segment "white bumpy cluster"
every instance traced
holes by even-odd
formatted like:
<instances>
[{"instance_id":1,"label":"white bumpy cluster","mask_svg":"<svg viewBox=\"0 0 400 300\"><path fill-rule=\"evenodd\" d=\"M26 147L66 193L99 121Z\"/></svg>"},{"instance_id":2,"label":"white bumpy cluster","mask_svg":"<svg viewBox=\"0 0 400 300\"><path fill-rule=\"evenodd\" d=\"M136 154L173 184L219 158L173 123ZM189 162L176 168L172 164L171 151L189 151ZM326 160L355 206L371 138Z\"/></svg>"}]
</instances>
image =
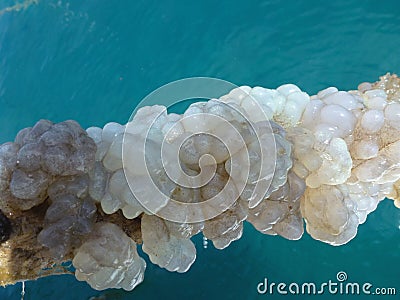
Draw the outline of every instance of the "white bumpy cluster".
<instances>
[{"instance_id":1,"label":"white bumpy cluster","mask_svg":"<svg viewBox=\"0 0 400 300\"><path fill-rule=\"evenodd\" d=\"M129 291L133 289L143 281L146 264L144 260L138 256L136 249L136 245L133 240L126 235L119 227L114 224L101 222L96 224L94 228L77 252L73 260L73 264L76 269L76 278L81 281L87 281L95 290L102 290L110 288L122 288Z\"/></svg>"},{"instance_id":2,"label":"white bumpy cluster","mask_svg":"<svg viewBox=\"0 0 400 300\"><path fill-rule=\"evenodd\" d=\"M123 168L122 155L122 146L124 139L124 135L125 127L117 123L108 123L103 129L96 127L92 127L87 129L88 134L95 142L97 146L96 157L96 162L94 168L88 173L91 179L89 189L90 196L95 200L101 203L101 207L106 214L111 214L121 209L126 218L131 219L138 217L143 212L143 208L136 199L131 191L126 179Z\"/></svg>"},{"instance_id":3,"label":"white bumpy cluster","mask_svg":"<svg viewBox=\"0 0 400 300\"><path fill-rule=\"evenodd\" d=\"M399 104L394 101L388 101L385 91L381 90L370 90L347 92L339 91L335 88L328 88L312 98L303 115L301 126L312 133L307 146L293 134L294 146L301 144L302 151L310 153L314 149L313 155L318 157L314 161L321 161L317 170L308 167L308 163L299 153L296 158L301 168L305 172L298 171L299 176L305 176L308 187L302 202L303 217L307 220L307 229L314 238L336 245L340 245L346 243L356 235L358 224L365 222L368 213L376 209L378 202L391 194L393 190L393 185L400 177L400 171L397 167L399 157L396 148L398 144L397 128L393 125L396 121L396 108Z\"/></svg>"},{"instance_id":4,"label":"white bumpy cluster","mask_svg":"<svg viewBox=\"0 0 400 300\"><path fill-rule=\"evenodd\" d=\"M27 210L46 201L48 207L38 241L50 249L55 257L61 259L68 253L73 253L77 279L86 281L95 289L120 288L131 290L142 281L146 264L137 254L135 242L118 226L95 218L99 206L104 214L112 214L120 210L127 219L140 219L142 248L153 263L170 271L186 272L195 261L196 249L190 238L200 232L220 250L242 236L244 222L248 221L261 233L280 236L292 240L300 239L304 233L303 218L310 236L333 245L345 244L356 235L358 227L385 197L391 197L400 208L400 197L400 88L387 78L380 85L360 84L359 90L347 92L331 87L311 97L294 85L288 84L275 89L241 87L220 98L193 104L181 115L168 113L166 108L158 105L139 109L131 121L124 125L109 123L104 128L92 127L85 132L73 121L54 124L48 121L40 121L32 128L21 130L14 143L0 145L0 187L1 207L2 211Z\"/></svg>"}]
</instances>

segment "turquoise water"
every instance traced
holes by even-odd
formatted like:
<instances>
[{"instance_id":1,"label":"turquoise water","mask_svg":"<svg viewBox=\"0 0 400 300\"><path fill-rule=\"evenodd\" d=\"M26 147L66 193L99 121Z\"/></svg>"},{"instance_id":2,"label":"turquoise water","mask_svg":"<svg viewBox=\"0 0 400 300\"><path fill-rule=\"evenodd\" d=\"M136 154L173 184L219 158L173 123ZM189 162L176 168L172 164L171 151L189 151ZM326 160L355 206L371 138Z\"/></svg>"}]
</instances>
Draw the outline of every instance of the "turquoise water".
<instances>
[{"instance_id":1,"label":"turquoise water","mask_svg":"<svg viewBox=\"0 0 400 300\"><path fill-rule=\"evenodd\" d=\"M101 126L110 121L126 122L136 104L151 91L171 81L187 77L200 76L217 77L234 83L272 87L285 83L295 83L310 94L331 85L344 89L354 89L361 81L374 81L387 71L400 73L400 6L398 1L303 1L195 1L77 1L48 1L44 0L20 10L0 13L0 142L11 140L21 128L29 126L42 117L56 121L75 119L85 127L93 125ZM295 242L260 234L250 226L246 226L243 238L223 251L202 248L201 239L197 239L198 259L187 274L173 274L149 264L142 284L131 293L120 291L98 292L69 276L56 276L26 283L26 299L88 299L92 296L104 295L106 299L156 299L162 295L165 299L252 299L256 298L299 299L295 296L257 295L256 286L265 277L274 282L295 282L314 281L318 283L336 279L336 272L345 271L352 282L369 282L378 287L396 287L400 294L400 211L389 201L384 201L359 229L358 236L344 247L334 247L312 240L306 233L302 240ZM0 299L20 299L21 284L0 289ZM0 0L0 10L13 5L16 1ZM333 299L330 295L308 296L313 299ZM376 298L400 299L398 295Z\"/></svg>"}]
</instances>

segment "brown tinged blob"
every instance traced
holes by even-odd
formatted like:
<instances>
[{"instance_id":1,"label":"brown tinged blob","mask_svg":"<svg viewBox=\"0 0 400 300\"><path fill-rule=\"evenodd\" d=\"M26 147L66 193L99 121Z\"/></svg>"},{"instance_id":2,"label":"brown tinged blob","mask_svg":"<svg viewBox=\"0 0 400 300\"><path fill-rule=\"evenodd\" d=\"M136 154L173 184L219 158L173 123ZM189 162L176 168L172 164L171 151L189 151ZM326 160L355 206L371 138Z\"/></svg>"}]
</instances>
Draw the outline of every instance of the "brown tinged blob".
<instances>
[{"instance_id":1,"label":"brown tinged blob","mask_svg":"<svg viewBox=\"0 0 400 300\"><path fill-rule=\"evenodd\" d=\"M76 250L75 243L70 243L61 259L57 259L47 246L53 241L63 239L62 232L58 239L50 234L46 238L44 243L38 242L38 236L49 223L45 216L50 214L49 207L53 207L51 217L57 216L66 213L63 209L57 213L54 209L54 203L57 197L66 192L67 185L63 186L69 178L76 179L89 172L94 165L96 148L95 143L80 126L76 121L67 121L56 124L46 120L41 120L31 128L24 129L19 132L14 143L6 143L0 146L0 282L3 286L26 280L33 280L41 277L58 274L73 274L69 269L61 264L71 261ZM137 243L141 241L140 228L140 219L132 220L127 220L119 213L112 215L105 215L99 206L87 206L77 207L79 214L87 214L95 223L104 220L118 224ZM80 185L72 184L68 190L69 194L80 193ZM75 240L75 232L71 232L71 239Z\"/></svg>"},{"instance_id":2,"label":"brown tinged blob","mask_svg":"<svg viewBox=\"0 0 400 300\"><path fill-rule=\"evenodd\" d=\"M37 236L42 228L44 215L47 209L48 205L47 201L40 205L24 212L16 212L9 215L8 219L11 225L12 231L8 239L0 245L0 284L4 286L25 280L31 280L50 275L70 273L66 268L61 267L56 267L56 262L52 260L49 250L41 245L37 241Z\"/></svg>"},{"instance_id":3,"label":"brown tinged blob","mask_svg":"<svg viewBox=\"0 0 400 300\"><path fill-rule=\"evenodd\" d=\"M44 203L27 211L13 213L8 218L4 215L4 221L1 216L1 234L5 236L9 233L8 239L0 244L0 285L4 286L27 280L33 280L51 275L68 274L75 274L64 264L72 261L74 254L74 249L66 254L61 261L55 260L50 250L38 242L37 237L43 228L45 215L50 203L47 199ZM111 215L104 214L99 206L96 215L96 223L104 221L113 223L119 226L129 236L137 243L141 243L140 221L141 217L131 220L125 219L120 211ZM9 227L6 223L8 221Z\"/></svg>"}]
</instances>

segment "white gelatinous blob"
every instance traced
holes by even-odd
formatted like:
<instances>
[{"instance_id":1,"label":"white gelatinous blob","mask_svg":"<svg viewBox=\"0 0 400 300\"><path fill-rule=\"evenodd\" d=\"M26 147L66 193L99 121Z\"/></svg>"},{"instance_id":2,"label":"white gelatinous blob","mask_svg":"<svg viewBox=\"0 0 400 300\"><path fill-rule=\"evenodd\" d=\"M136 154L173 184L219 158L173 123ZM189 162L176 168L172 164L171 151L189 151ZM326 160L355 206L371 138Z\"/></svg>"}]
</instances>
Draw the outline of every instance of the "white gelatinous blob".
<instances>
[{"instance_id":1,"label":"white gelatinous blob","mask_svg":"<svg viewBox=\"0 0 400 300\"><path fill-rule=\"evenodd\" d=\"M384 90L380 89L373 89L365 91L365 93L366 97L371 98L380 97L386 99L387 97L386 92Z\"/></svg>"},{"instance_id":2,"label":"white gelatinous blob","mask_svg":"<svg viewBox=\"0 0 400 300\"><path fill-rule=\"evenodd\" d=\"M290 94L286 95L286 102L282 113L275 117L274 119L284 127L294 126L298 124L305 108L310 99L309 95L301 91L296 87L298 91L291 92ZM279 87L278 90L279 92Z\"/></svg>"},{"instance_id":3,"label":"white gelatinous blob","mask_svg":"<svg viewBox=\"0 0 400 300\"><path fill-rule=\"evenodd\" d=\"M156 156L163 138L167 135L166 142L170 143L178 140L187 131L202 130L229 139L226 135L228 131L223 123L206 118L198 113L207 113L221 117L225 121L231 122L248 142L252 141L252 133L246 133L242 117L240 117L240 108L229 108L218 101L212 100L206 103L197 103L191 106L184 115L184 120L178 115L167 115L164 107L158 106L141 108L135 116L128 127L124 139L129 149L134 147L139 148L146 132L147 123L155 122L149 133L150 142L146 147L146 154L149 159L147 166L136 157L126 156L124 161L125 173L129 173L130 181L136 184L141 195L153 202L158 197L158 192L150 193L146 183L142 180L149 170L154 173L153 179L155 183L165 182L160 188L167 195L171 194L175 186L163 178L164 172L159 173L160 168L157 164ZM96 200L101 202L103 210L107 213L112 213L121 208L127 218L135 218L145 210L132 193L129 192L129 187L123 177L121 170L122 126L114 123L105 126L108 132L104 133L94 127L88 131L97 143L97 148L103 151L95 156L104 166L98 166L91 172L92 184L91 192ZM224 147L220 147L217 142L211 140L207 137L194 138L193 148L184 148L180 157L182 162L191 168L199 163L200 157L204 154L210 154L215 158L217 163L227 160L229 156ZM291 165L290 154L290 144L281 136L275 133L278 147L277 166L274 178L263 174L265 178L273 179L269 194L286 182L286 174ZM258 89L254 89L254 96L261 98L269 93L280 99L281 107L273 107L274 112L284 114L287 101L287 115L293 105L302 105L309 99L296 88L291 87L285 94L288 98L284 101L283 95L276 91ZM207 190L213 195L223 188L223 184L214 191L212 185L202 188L201 197L209 196ZM257 172L257 155L254 156L253 171ZM272 142L264 145L266 151L274 146ZM247 99L239 92L237 99L242 100ZM159 203L159 210L165 206L167 202ZM273 170L273 166L268 164L263 168ZM234 148L231 156L241 148ZM142 203L145 207L148 203L141 198ZM224 197L231 197L233 193L229 193ZM267 159L275 157L266 155ZM255 205L259 202L252 203L250 198L251 205ZM233 146L239 144L231 142ZM93 191L95 186L98 191ZM214 209L210 207L205 210Z\"/></svg>"},{"instance_id":4,"label":"white gelatinous blob","mask_svg":"<svg viewBox=\"0 0 400 300\"><path fill-rule=\"evenodd\" d=\"M102 208L105 213L111 214L121 209L125 217L129 219L135 218L146 210L137 200L131 190L126 180L125 173L130 171L127 167L124 172L123 168L122 153L122 143L125 142L129 143L132 139L132 135L128 134L124 135L125 126L120 125L116 123L109 123L104 126L105 134L101 128L92 127L88 129L88 134L95 140L97 148L96 159L98 160L93 168L89 173L90 178L89 193L93 199L101 203ZM135 168L136 172L139 169Z\"/></svg>"},{"instance_id":5,"label":"white gelatinous blob","mask_svg":"<svg viewBox=\"0 0 400 300\"><path fill-rule=\"evenodd\" d=\"M354 129L356 123L356 119L353 112L364 107L360 99L350 93L342 91L339 91L335 88L329 88L317 94L319 96L313 96L311 101L307 106L302 118L302 122L300 126L303 126L313 131L316 126L323 124L327 124L339 132L334 136L341 137L345 137L350 134L351 134Z\"/></svg>"},{"instance_id":6,"label":"white gelatinous blob","mask_svg":"<svg viewBox=\"0 0 400 300\"><path fill-rule=\"evenodd\" d=\"M383 112L378 110L369 110L362 116L361 121L361 125L366 132L369 133L374 133L378 131L382 128L383 125L385 120Z\"/></svg>"},{"instance_id":7,"label":"white gelatinous blob","mask_svg":"<svg viewBox=\"0 0 400 300\"><path fill-rule=\"evenodd\" d=\"M391 103L386 106L384 111L385 115L385 119L387 119L390 125L395 128L395 129L400 130L400 103Z\"/></svg>"},{"instance_id":8,"label":"white gelatinous blob","mask_svg":"<svg viewBox=\"0 0 400 300\"><path fill-rule=\"evenodd\" d=\"M196 249L189 236L183 236L178 229L176 231L176 225L168 221L162 219L157 216L152 216L144 214L141 220L141 227L143 244L142 248L145 253L149 255L150 260L155 264L172 272L176 271L180 273L187 272L195 260L196 256Z\"/></svg>"},{"instance_id":9,"label":"white gelatinous blob","mask_svg":"<svg viewBox=\"0 0 400 300\"><path fill-rule=\"evenodd\" d=\"M205 221L204 224L203 234L207 239L212 240L214 246L218 249L223 249L229 246L233 241L238 240L242 236L243 228L243 222L247 216L247 205L243 202L239 200L232 208L226 211L214 218L210 220Z\"/></svg>"},{"instance_id":10,"label":"white gelatinous blob","mask_svg":"<svg viewBox=\"0 0 400 300\"><path fill-rule=\"evenodd\" d=\"M354 173L357 178L361 181L366 182L373 182L383 184L389 182L393 182L397 181L400 177L400 170L398 167L400 160L400 140L396 142L391 144L379 151L377 156L371 159L367 160L360 164L354 169Z\"/></svg>"},{"instance_id":11,"label":"white gelatinous blob","mask_svg":"<svg viewBox=\"0 0 400 300\"><path fill-rule=\"evenodd\" d=\"M236 170L241 168L245 165L245 161L242 157L249 155L250 165L250 170L248 176L244 178L234 176L232 178L236 185L240 186L236 181L246 181L245 189L241 195L241 198L249 202L249 207L254 207L285 183L287 179L287 172L292 167L291 152L291 144L285 138L285 132L282 127L273 122L269 123L264 122L260 122L256 125L259 136L257 140L247 145L246 149L244 149L227 160L226 167L227 172L231 175L231 170Z\"/></svg>"},{"instance_id":12,"label":"white gelatinous blob","mask_svg":"<svg viewBox=\"0 0 400 300\"><path fill-rule=\"evenodd\" d=\"M279 123L282 127L288 127L296 125L299 121L306 105L309 101L310 97L296 86L291 84L284 85L275 90L256 87L252 89L248 87L242 87L234 89L227 95L220 98L221 101L228 103L233 103L239 106L243 109L250 120L254 122L258 122L273 119Z\"/></svg>"},{"instance_id":13,"label":"white gelatinous blob","mask_svg":"<svg viewBox=\"0 0 400 300\"><path fill-rule=\"evenodd\" d=\"M321 99L325 98L330 95L334 94L338 92L338 89L335 87L329 87L327 88L322 90L318 92L316 96L311 96L314 97ZM327 101L331 103L328 104L332 104L332 101ZM336 98L335 96L334 100ZM333 103L336 104L338 103Z\"/></svg>"},{"instance_id":14,"label":"white gelatinous blob","mask_svg":"<svg viewBox=\"0 0 400 300\"><path fill-rule=\"evenodd\" d=\"M322 145L318 144L314 135L310 130L299 127L293 127L288 132L288 138L293 143L294 157L294 164L293 171L300 177L306 179L306 185L312 187L317 187L323 184L335 185L345 182L350 175L352 164L352 160L346 144L344 140L340 138L334 138L326 145Z\"/></svg>"},{"instance_id":15,"label":"white gelatinous blob","mask_svg":"<svg viewBox=\"0 0 400 300\"><path fill-rule=\"evenodd\" d=\"M386 94L384 98L380 97L366 98L364 102L365 106L370 109L378 110L383 111L385 108L387 104L386 98Z\"/></svg>"},{"instance_id":16,"label":"white gelatinous blob","mask_svg":"<svg viewBox=\"0 0 400 300\"><path fill-rule=\"evenodd\" d=\"M322 186L316 189L307 189L304 197L301 203L302 212L307 224L307 231L311 234L313 238L335 245L340 245L346 243L356 235L358 225L365 222L368 214L377 208L378 203L393 192L392 184L385 184L381 185L372 183L360 182L356 183L351 183L341 184L334 186Z\"/></svg>"},{"instance_id":17,"label":"white gelatinous blob","mask_svg":"<svg viewBox=\"0 0 400 300\"><path fill-rule=\"evenodd\" d=\"M75 275L79 281L85 281L93 288L97 290L104 290L110 288L121 288L128 291L132 290L143 281L146 264L144 260L138 256L135 242L130 238L116 225L109 223L97 223L93 231L87 238L84 244L77 251L72 262L76 270Z\"/></svg>"},{"instance_id":18,"label":"white gelatinous blob","mask_svg":"<svg viewBox=\"0 0 400 300\"><path fill-rule=\"evenodd\" d=\"M347 92L343 91L339 91L335 88L329 88L331 92L332 93L320 95L320 93L318 93L319 99L323 99L324 103L329 104L335 104L340 106L348 110L353 110L358 109L363 107L363 104L358 101L358 99L351 94Z\"/></svg>"},{"instance_id":19,"label":"white gelatinous blob","mask_svg":"<svg viewBox=\"0 0 400 300\"><path fill-rule=\"evenodd\" d=\"M307 104L303 113L302 119L301 122L301 127L308 128L306 129L311 129L315 127L320 121L320 112L324 104L321 100L317 99L318 100L312 100Z\"/></svg>"},{"instance_id":20,"label":"white gelatinous blob","mask_svg":"<svg viewBox=\"0 0 400 300\"><path fill-rule=\"evenodd\" d=\"M136 113L132 120L127 124L130 126L126 126L126 132L133 134L138 134L143 136L146 135L149 128L149 126L153 129L161 130L164 125L168 122L167 115L166 107L159 105L155 105L153 106L149 106L141 107Z\"/></svg>"},{"instance_id":21,"label":"white gelatinous blob","mask_svg":"<svg viewBox=\"0 0 400 300\"><path fill-rule=\"evenodd\" d=\"M356 159L364 159L362 160L373 158L377 156L379 151L379 146L376 141L372 140L359 140L361 141L357 141L352 144L352 157Z\"/></svg>"},{"instance_id":22,"label":"white gelatinous blob","mask_svg":"<svg viewBox=\"0 0 400 300\"><path fill-rule=\"evenodd\" d=\"M181 122L180 121L182 117L181 115L175 114L172 113L167 115L168 122L162 127L162 132L165 137L165 138L168 143L172 143L175 139L184 133L184 128Z\"/></svg>"},{"instance_id":23,"label":"white gelatinous blob","mask_svg":"<svg viewBox=\"0 0 400 300\"><path fill-rule=\"evenodd\" d=\"M356 235L359 222L358 216L354 211L354 202L345 194L341 190L334 186L323 185L318 188L308 188L305 192L304 196L301 202L301 208L302 214L306 221L306 227L307 231L313 238L336 246L344 244L351 240Z\"/></svg>"},{"instance_id":24,"label":"white gelatinous blob","mask_svg":"<svg viewBox=\"0 0 400 300\"><path fill-rule=\"evenodd\" d=\"M284 84L277 88L277 92L278 91L283 95L286 97L291 94L295 92L301 92L301 91L296 85L292 84Z\"/></svg>"},{"instance_id":25,"label":"white gelatinous blob","mask_svg":"<svg viewBox=\"0 0 400 300\"><path fill-rule=\"evenodd\" d=\"M373 184L358 182L360 183L354 184L341 185L340 187L342 191L346 191L351 199L353 200L356 207L355 213L356 213L359 219L360 224L364 223L366 219L368 214L376 209L379 201L383 200L386 195L388 195L391 190L389 185L384 186ZM389 187L389 191L386 191L388 187Z\"/></svg>"},{"instance_id":26,"label":"white gelatinous blob","mask_svg":"<svg viewBox=\"0 0 400 300\"><path fill-rule=\"evenodd\" d=\"M364 92L368 90L372 89L372 84L368 82L364 82L358 85L358 89L359 91Z\"/></svg>"},{"instance_id":27,"label":"white gelatinous blob","mask_svg":"<svg viewBox=\"0 0 400 300\"><path fill-rule=\"evenodd\" d=\"M201 168L200 178L205 176L208 163L201 164L205 154L213 156L212 164L218 164L225 163L228 172L236 187L224 188L227 183L225 178L222 182L215 181L218 176L201 188L201 196L203 200L218 196L219 204L204 204L202 211L194 214L207 216L207 212L215 211L220 204L219 209L225 210L239 197L233 191L239 191L241 186L247 181L254 185L260 180L272 182L270 193L286 182L286 174L291 165L291 150L290 143L284 139L284 130L275 124L273 128L276 132L271 131L271 126L262 125L266 128L259 128L262 133L258 142L254 131L243 115L242 109L234 104L225 104L217 100L211 100L207 102L201 102L191 105L182 118L174 117L178 124L182 122L183 133L165 141L179 151L179 163L168 160L175 158L170 155L166 162L164 159L164 167L172 166L172 171L170 168L168 175L180 182L185 177L178 172L182 166L188 170L199 172ZM132 161L125 162L125 167L129 169L133 165L132 172L138 174L143 171L143 175L146 170L143 163L138 163L133 156ZM265 195L267 188L261 195L248 199L252 205L256 205ZM248 178L245 171L247 165L247 147L250 151L250 175ZM138 186L146 187L146 184L139 184L140 177L131 177ZM156 161L156 149L153 155L146 150L152 162ZM172 211L168 205L162 208L163 212ZM170 195L174 189L172 185L165 194ZM261 167L259 164L261 156L260 150L264 152ZM157 177L164 173L160 171L155 177L156 181L162 181ZM187 180L183 182L193 184L198 181ZM148 193L147 188L140 195ZM153 197L146 197L153 200L157 195ZM176 204L169 204L172 208ZM169 131L165 129L164 134ZM248 98L244 97L243 101Z\"/></svg>"},{"instance_id":28,"label":"white gelatinous blob","mask_svg":"<svg viewBox=\"0 0 400 300\"><path fill-rule=\"evenodd\" d=\"M342 139L338 138L334 138L326 148L326 150L323 154L323 158L321 166L317 171L313 172L308 176L306 180L306 184L312 188L318 187L323 184L334 185L344 183L348 177L349 179L352 166L352 160L346 144Z\"/></svg>"},{"instance_id":29,"label":"white gelatinous blob","mask_svg":"<svg viewBox=\"0 0 400 300\"><path fill-rule=\"evenodd\" d=\"M122 169L123 165L122 160L122 147L123 139L124 135L121 133L121 134L112 136L114 137L108 150L106 154L103 159L103 164L106 169L112 172L113 172L119 169Z\"/></svg>"},{"instance_id":30,"label":"white gelatinous blob","mask_svg":"<svg viewBox=\"0 0 400 300\"><path fill-rule=\"evenodd\" d=\"M125 129L126 128L122 125L118 123L114 122L109 122L111 123L107 123L103 128L102 135L102 140L103 140L109 143L112 143L116 136L117 136L123 133Z\"/></svg>"},{"instance_id":31,"label":"white gelatinous blob","mask_svg":"<svg viewBox=\"0 0 400 300\"><path fill-rule=\"evenodd\" d=\"M242 102L240 106L246 111L247 115L251 116L252 121L255 122L265 121L267 119L272 119L273 115L273 111L271 109L267 104L256 102L254 96L247 96Z\"/></svg>"},{"instance_id":32,"label":"white gelatinous blob","mask_svg":"<svg viewBox=\"0 0 400 300\"><path fill-rule=\"evenodd\" d=\"M340 129L343 134L343 137L351 134L354 128L356 123L356 119L352 113L345 108L339 105L333 104L324 106L321 110L320 115L321 122L327 124L333 125Z\"/></svg>"},{"instance_id":33,"label":"white gelatinous blob","mask_svg":"<svg viewBox=\"0 0 400 300\"><path fill-rule=\"evenodd\" d=\"M323 184L334 185L344 183L350 175L352 164L352 159L346 142L355 130L357 122L358 110L363 107L360 97L352 95L351 93L339 91L335 88L329 88L320 92L317 96L313 96L311 101L307 104L300 123L297 128L289 128L289 139L294 145L294 164L293 169L296 174L302 178L305 178L307 186L315 188ZM365 144L364 147L359 149L359 156L373 155L371 149L367 154ZM379 122L375 122L374 129L379 127Z\"/></svg>"},{"instance_id":34,"label":"white gelatinous blob","mask_svg":"<svg viewBox=\"0 0 400 300\"><path fill-rule=\"evenodd\" d=\"M278 234L285 238L292 240L300 239L304 231L302 219L300 211L300 198L303 194L305 189L305 182L292 172L289 172L288 176L288 180L285 184L254 208L250 209L247 220L258 230L263 233L273 235Z\"/></svg>"},{"instance_id":35,"label":"white gelatinous blob","mask_svg":"<svg viewBox=\"0 0 400 300\"><path fill-rule=\"evenodd\" d=\"M102 130L104 129L97 127L91 127L86 130L89 136L93 139L96 144L97 148L96 153L96 161L102 161L109 148L111 143L103 141L102 138Z\"/></svg>"}]
</instances>

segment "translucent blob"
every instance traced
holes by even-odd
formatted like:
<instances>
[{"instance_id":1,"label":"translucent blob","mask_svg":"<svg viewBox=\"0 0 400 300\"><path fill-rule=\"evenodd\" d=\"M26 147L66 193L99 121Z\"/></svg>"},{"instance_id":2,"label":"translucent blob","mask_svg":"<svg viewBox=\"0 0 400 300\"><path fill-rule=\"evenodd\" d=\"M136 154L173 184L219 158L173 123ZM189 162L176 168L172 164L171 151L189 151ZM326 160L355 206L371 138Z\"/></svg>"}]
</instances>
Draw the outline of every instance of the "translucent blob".
<instances>
[{"instance_id":1,"label":"translucent blob","mask_svg":"<svg viewBox=\"0 0 400 300\"><path fill-rule=\"evenodd\" d=\"M146 264L144 260L138 256L135 242L131 239L116 225L109 223L97 223L90 234L82 245L78 250L72 262L74 267L76 268L75 275L79 281L85 281L93 288L97 290L104 290L110 288L121 288L128 291L132 290L143 281Z\"/></svg>"}]
</instances>

